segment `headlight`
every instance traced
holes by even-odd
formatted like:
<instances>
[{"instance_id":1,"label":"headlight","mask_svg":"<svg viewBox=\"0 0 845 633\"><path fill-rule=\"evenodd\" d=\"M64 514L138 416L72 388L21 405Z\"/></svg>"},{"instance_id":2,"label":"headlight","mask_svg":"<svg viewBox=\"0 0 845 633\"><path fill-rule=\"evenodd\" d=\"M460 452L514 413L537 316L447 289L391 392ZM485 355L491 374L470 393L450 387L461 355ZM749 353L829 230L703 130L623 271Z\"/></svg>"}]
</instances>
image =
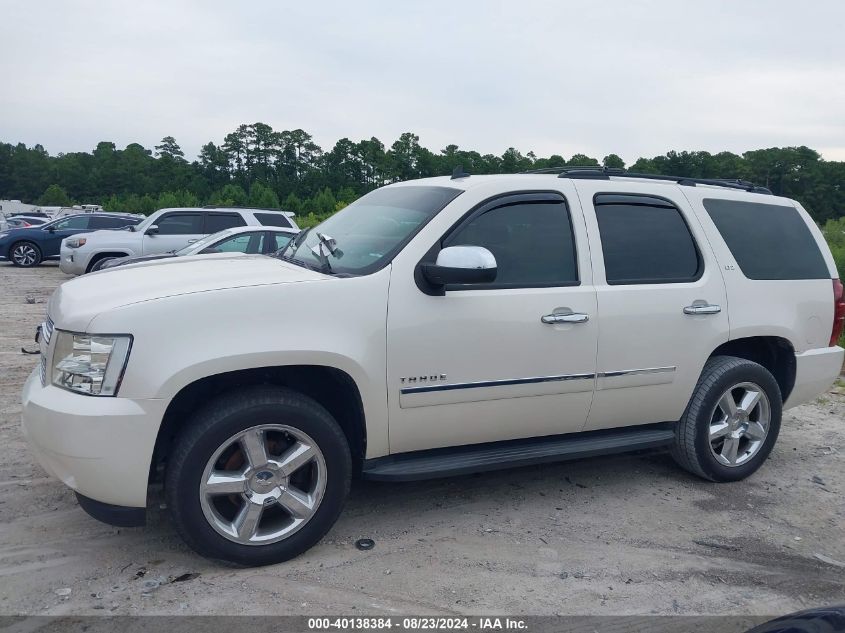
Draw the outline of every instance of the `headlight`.
<instances>
[{"instance_id":1,"label":"headlight","mask_svg":"<svg viewBox=\"0 0 845 633\"><path fill-rule=\"evenodd\" d=\"M121 383L132 340L130 335L108 336L78 334L57 330L57 338L53 356L52 383L59 387L80 393L98 396L115 396Z\"/></svg>"},{"instance_id":2,"label":"headlight","mask_svg":"<svg viewBox=\"0 0 845 633\"><path fill-rule=\"evenodd\" d=\"M64 244L70 248L77 248L84 245L87 240L83 236L79 238L67 238Z\"/></svg>"},{"instance_id":3,"label":"headlight","mask_svg":"<svg viewBox=\"0 0 845 633\"><path fill-rule=\"evenodd\" d=\"M3 231L5 232L0 232L0 238L3 238L9 235L10 232L8 231Z\"/></svg>"}]
</instances>

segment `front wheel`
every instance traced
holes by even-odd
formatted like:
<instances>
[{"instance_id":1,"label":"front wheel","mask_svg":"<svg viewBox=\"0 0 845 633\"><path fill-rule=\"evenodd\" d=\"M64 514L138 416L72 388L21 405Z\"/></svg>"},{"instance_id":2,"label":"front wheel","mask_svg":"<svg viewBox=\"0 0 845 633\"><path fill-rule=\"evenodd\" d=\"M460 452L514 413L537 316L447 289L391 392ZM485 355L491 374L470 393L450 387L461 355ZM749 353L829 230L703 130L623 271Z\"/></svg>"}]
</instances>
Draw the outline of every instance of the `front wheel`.
<instances>
[{"instance_id":1,"label":"front wheel","mask_svg":"<svg viewBox=\"0 0 845 633\"><path fill-rule=\"evenodd\" d=\"M168 505L178 531L188 545L204 556L250 566L278 563L294 557L312 547L327 533L338 517L348 494L351 476L351 457L345 435L330 414L315 401L299 393L283 388L259 387L222 396L196 415L178 439L167 467L166 490Z\"/></svg>"},{"instance_id":2,"label":"front wheel","mask_svg":"<svg viewBox=\"0 0 845 633\"><path fill-rule=\"evenodd\" d=\"M782 412L782 396L777 382L766 368L749 360L726 356L712 357L706 364L687 409L677 425L672 454L676 462L686 470L711 481L721 482L738 481L754 473L768 457L778 437Z\"/></svg>"},{"instance_id":3,"label":"front wheel","mask_svg":"<svg viewBox=\"0 0 845 633\"><path fill-rule=\"evenodd\" d=\"M109 262L113 261L116 257L102 257L95 262L90 268L88 272L95 272L101 270Z\"/></svg>"},{"instance_id":4,"label":"front wheel","mask_svg":"<svg viewBox=\"0 0 845 633\"><path fill-rule=\"evenodd\" d=\"M20 267L33 267L39 265L42 260L42 255L41 251L37 245L28 241L14 243L9 252L9 255L13 265Z\"/></svg>"}]
</instances>

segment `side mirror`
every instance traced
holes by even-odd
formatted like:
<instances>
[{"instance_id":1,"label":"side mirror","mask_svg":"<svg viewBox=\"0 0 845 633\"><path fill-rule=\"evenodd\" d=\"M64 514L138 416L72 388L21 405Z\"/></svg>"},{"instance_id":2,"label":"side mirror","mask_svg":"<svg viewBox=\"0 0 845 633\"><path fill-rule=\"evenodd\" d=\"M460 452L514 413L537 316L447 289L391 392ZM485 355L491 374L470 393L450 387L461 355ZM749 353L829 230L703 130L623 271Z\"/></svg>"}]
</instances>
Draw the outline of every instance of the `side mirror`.
<instances>
[{"instance_id":1,"label":"side mirror","mask_svg":"<svg viewBox=\"0 0 845 633\"><path fill-rule=\"evenodd\" d=\"M435 286L444 286L450 284L476 284L493 282L497 275L497 264L494 256L488 249L478 246L455 246L445 248L440 251L435 264L425 263L421 265L423 275L428 282Z\"/></svg>"},{"instance_id":2,"label":"side mirror","mask_svg":"<svg viewBox=\"0 0 845 633\"><path fill-rule=\"evenodd\" d=\"M146 235L154 235L158 234L159 230L159 228L157 225L153 224L146 229L145 234Z\"/></svg>"},{"instance_id":3,"label":"side mirror","mask_svg":"<svg viewBox=\"0 0 845 633\"><path fill-rule=\"evenodd\" d=\"M47 228L48 232L52 234L55 233L56 230L54 226L51 226Z\"/></svg>"}]
</instances>

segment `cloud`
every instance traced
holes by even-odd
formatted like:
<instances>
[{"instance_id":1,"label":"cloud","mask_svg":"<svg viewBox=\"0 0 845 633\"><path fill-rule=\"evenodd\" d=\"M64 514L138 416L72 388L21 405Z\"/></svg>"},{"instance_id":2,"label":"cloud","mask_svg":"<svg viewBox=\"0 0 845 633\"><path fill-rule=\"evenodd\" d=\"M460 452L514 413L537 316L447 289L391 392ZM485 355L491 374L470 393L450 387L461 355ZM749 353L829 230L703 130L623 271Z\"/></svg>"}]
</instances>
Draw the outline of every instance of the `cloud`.
<instances>
[{"instance_id":1,"label":"cloud","mask_svg":"<svg viewBox=\"0 0 845 633\"><path fill-rule=\"evenodd\" d=\"M100 139L153 146L164 135L174 135L191 158L209 139L218 142L240 123L262 121L278 129L304 128L326 149L340 138L379 138L388 145L404 131L416 131L424 145L436 151L450 143L487 153L500 153L510 146L540 155L586 153L600 158L614 151L629 160L675 149L732 150L803 144L820 149L827 159L845 159L845 44L839 32L845 20L845 2L819 0L811 11L784 0L697 3L658 0L638 2L429 2L406 5L394 2L248 3L149 0L143 3L75 2L16 3L6 7L0 29L0 141L43 144L50 152L90 151Z\"/></svg>"}]
</instances>

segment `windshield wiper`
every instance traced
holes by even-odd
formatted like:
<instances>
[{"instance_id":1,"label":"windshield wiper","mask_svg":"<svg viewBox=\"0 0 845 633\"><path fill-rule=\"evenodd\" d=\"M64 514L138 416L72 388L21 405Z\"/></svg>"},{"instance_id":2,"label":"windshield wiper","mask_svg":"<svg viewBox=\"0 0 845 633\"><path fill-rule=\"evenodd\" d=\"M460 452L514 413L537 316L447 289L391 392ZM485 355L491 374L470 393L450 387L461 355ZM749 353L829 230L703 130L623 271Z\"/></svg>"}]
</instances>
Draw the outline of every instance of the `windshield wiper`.
<instances>
[{"instance_id":1,"label":"windshield wiper","mask_svg":"<svg viewBox=\"0 0 845 633\"><path fill-rule=\"evenodd\" d=\"M317 257L321 259L326 270L330 273L333 273L329 259L329 255L334 255L338 252L336 240L319 232L316 232L319 242L311 250ZM328 251L328 255L324 251L324 249Z\"/></svg>"}]
</instances>

